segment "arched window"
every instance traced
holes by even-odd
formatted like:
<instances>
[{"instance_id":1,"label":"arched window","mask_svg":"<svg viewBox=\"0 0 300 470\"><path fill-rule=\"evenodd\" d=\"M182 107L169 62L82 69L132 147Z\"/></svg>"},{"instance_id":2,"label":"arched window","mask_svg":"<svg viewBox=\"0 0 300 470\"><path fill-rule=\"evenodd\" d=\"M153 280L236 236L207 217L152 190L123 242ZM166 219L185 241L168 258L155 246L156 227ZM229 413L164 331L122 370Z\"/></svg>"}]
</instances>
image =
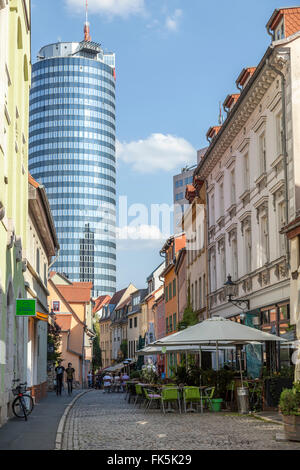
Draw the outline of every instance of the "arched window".
<instances>
[{"instance_id":1,"label":"arched window","mask_svg":"<svg viewBox=\"0 0 300 470\"><path fill-rule=\"evenodd\" d=\"M24 74L24 80L27 81L28 81L28 63L27 56L25 53L24 58L24 68L23 66Z\"/></svg>"},{"instance_id":2,"label":"arched window","mask_svg":"<svg viewBox=\"0 0 300 470\"><path fill-rule=\"evenodd\" d=\"M22 31L21 22L19 17L18 19L17 36L17 45L18 49L22 49L23 48Z\"/></svg>"}]
</instances>

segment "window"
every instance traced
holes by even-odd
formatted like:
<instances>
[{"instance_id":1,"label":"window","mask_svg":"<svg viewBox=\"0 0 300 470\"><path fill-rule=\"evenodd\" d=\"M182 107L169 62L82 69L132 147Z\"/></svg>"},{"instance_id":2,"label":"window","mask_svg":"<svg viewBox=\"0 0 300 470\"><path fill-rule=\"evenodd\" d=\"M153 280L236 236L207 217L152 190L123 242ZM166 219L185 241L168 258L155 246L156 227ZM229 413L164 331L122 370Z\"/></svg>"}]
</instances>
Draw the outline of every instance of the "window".
<instances>
[{"instance_id":1,"label":"window","mask_svg":"<svg viewBox=\"0 0 300 470\"><path fill-rule=\"evenodd\" d=\"M195 310L199 309L198 308L198 283L199 282L195 281Z\"/></svg>"},{"instance_id":2,"label":"window","mask_svg":"<svg viewBox=\"0 0 300 470\"><path fill-rule=\"evenodd\" d=\"M169 331L169 326L168 322L169 320L167 316L166 321L166 333L170 332Z\"/></svg>"},{"instance_id":3,"label":"window","mask_svg":"<svg viewBox=\"0 0 300 470\"><path fill-rule=\"evenodd\" d=\"M52 305L53 312L59 312L60 310L60 301L54 301L53 300Z\"/></svg>"},{"instance_id":4,"label":"window","mask_svg":"<svg viewBox=\"0 0 300 470\"><path fill-rule=\"evenodd\" d=\"M250 189L250 183L249 166L249 157L248 152L244 157L243 161L244 163L244 186L246 191Z\"/></svg>"},{"instance_id":5,"label":"window","mask_svg":"<svg viewBox=\"0 0 300 470\"><path fill-rule=\"evenodd\" d=\"M169 300L173 299L172 298L172 283L170 283L169 286Z\"/></svg>"},{"instance_id":6,"label":"window","mask_svg":"<svg viewBox=\"0 0 300 470\"><path fill-rule=\"evenodd\" d=\"M134 317L134 326L136 329L137 325L137 317Z\"/></svg>"},{"instance_id":7,"label":"window","mask_svg":"<svg viewBox=\"0 0 300 470\"><path fill-rule=\"evenodd\" d=\"M237 245L237 241L238 240L234 239L231 241L232 257L232 271L233 279L234 281L238 279L238 260Z\"/></svg>"},{"instance_id":8,"label":"window","mask_svg":"<svg viewBox=\"0 0 300 470\"><path fill-rule=\"evenodd\" d=\"M192 300L191 304L192 302L192 306L193 310L195 306L194 303L194 284L192 284L192 295L191 298L192 296L191 302Z\"/></svg>"},{"instance_id":9,"label":"window","mask_svg":"<svg viewBox=\"0 0 300 470\"><path fill-rule=\"evenodd\" d=\"M260 237L261 265L262 267L268 260L268 252L269 248L268 241L268 221L267 216L262 216L260 219Z\"/></svg>"},{"instance_id":10,"label":"window","mask_svg":"<svg viewBox=\"0 0 300 470\"><path fill-rule=\"evenodd\" d=\"M221 276L221 284L223 285L226 281L226 262L225 247L225 243L224 239L222 244L221 242L220 251L220 258Z\"/></svg>"},{"instance_id":11,"label":"window","mask_svg":"<svg viewBox=\"0 0 300 470\"><path fill-rule=\"evenodd\" d=\"M38 274L40 274L40 252L38 248L37 247L36 254L36 269Z\"/></svg>"},{"instance_id":12,"label":"window","mask_svg":"<svg viewBox=\"0 0 300 470\"><path fill-rule=\"evenodd\" d=\"M236 194L235 177L235 172L234 168L231 172L231 204L235 204L236 200Z\"/></svg>"},{"instance_id":13,"label":"window","mask_svg":"<svg viewBox=\"0 0 300 470\"><path fill-rule=\"evenodd\" d=\"M174 279L173 282L173 296L176 296L176 279Z\"/></svg>"},{"instance_id":14,"label":"window","mask_svg":"<svg viewBox=\"0 0 300 470\"><path fill-rule=\"evenodd\" d=\"M215 250L213 249L211 250L210 251L210 291L213 292L216 290L216 257Z\"/></svg>"},{"instance_id":15,"label":"window","mask_svg":"<svg viewBox=\"0 0 300 470\"><path fill-rule=\"evenodd\" d=\"M252 250L251 231L250 227L245 230L244 240L245 246L245 274L247 274L251 272L251 266Z\"/></svg>"},{"instance_id":16,"label":"window","mask_svg":"<svg viewBox=\"0 0 300 470\"><path fill-rule=\"evenodd\" d=\"M259 137L259 158L260 170L260 174L262 174L266 172L266 144L265 133L263 132Z\"/></svg>"},{"instance_id":17,"label":"window","mask_svg":"<svg viewBox=\"0 0 300 470\"><path fill-rule=\"evenodd\" d=\"M207 306L206 305L206 277L204 273L203 278L203 307Z\"/></svg>"},{"instance_id":18,"label":"window","mask_svg":"<svg viewBox=\"0 0 300 470\"><path fill-rule=\"evenodd\" d=\"M176 324L177 326L176 319L176 313L174 313L173 316L173 329L176 330Z\"/></svg>"},{"instance_id":19,"label":"window","mask_svg":"<svg viewBox=\"0 0 300 470\"><path fill-rule=\"evenodd\" d=\"M200 276L199 281L199 307L201 310L202 306L202 280Z\"/></svg>"},{"instance_id":20,"label":"window","mask_svg":"<svg viewBox=\"0 0 300 470\"><path fill-rule=\"evenodd\" d=\"M214 198L214 194L212 194L210 200L210 225L214 225L215 223L215 207Z\"/></svg>"},{"instance_id":21,"label":"window","mask_svg":"<svg viewBox=\"0 0 300 470\"><path fill-rule=\"evenodd\" d=\"M282 112L280 112L276 117L276 132L277 148L277 152L278 156L283 154L283 133Z\"/></svg>"},{"instance_id":22,"label":"window","mask_svg":"<svg viewBox=\"0 0 300 470\"><path fill-rule=\"evenodd\" d=\"M277 214L278 226L277 230L278 234L278 251L279 257L283 256L286 252L285 238L285 234L281 234L280 232L281 228L285 225L285 202L283 201L278 204L277 209Z\"/></svg>"},{"instance_id":23,"label":"window","mask_svg":"<svg viewBox=\"0 0 300 470\"><path fill-rule=\"evenodd\" d=\"M46 287L47 285L47 266L45 262L44 264L44 283Z\"/></svg>"},{"instance_id":24,"label":"window","mask_svg":"<svg viewBox=\"0 0 300 470\"><path fill-rule=\"evenodd\" d=\"M173 315L169 316L169 330L172 331L173 329L172 320L172 316Z\"/></svg>"},{"instance_id":25,"label":"window","mask_svg":"<svg viewBox=\"0 0 300 470\"><path fill-rule=\"evenodd\" d=\"M166 286L165 289L165 302L168 302L169 298L168 297L168 286Z\"/></svg>"},{"instance_id":26,"label":"window","mask_svg":"<svg viewBox=\"0 0 300 470\"><path fill-rule=\"evenodd\" d=\"M224 214L224 190L223 183L221 183L219 187L219 198L220 208L220 212L219 216L222 217Z\"/></svg>"},{"instance_id":27,"label":"window","mask_svg":"<svg viewBox=\"0 0 300 470\"><path fill-rule=\"evenodd\" d=\"M132 318L130 318L130 328L132 328Z\"/></svg>"}]
</instances>

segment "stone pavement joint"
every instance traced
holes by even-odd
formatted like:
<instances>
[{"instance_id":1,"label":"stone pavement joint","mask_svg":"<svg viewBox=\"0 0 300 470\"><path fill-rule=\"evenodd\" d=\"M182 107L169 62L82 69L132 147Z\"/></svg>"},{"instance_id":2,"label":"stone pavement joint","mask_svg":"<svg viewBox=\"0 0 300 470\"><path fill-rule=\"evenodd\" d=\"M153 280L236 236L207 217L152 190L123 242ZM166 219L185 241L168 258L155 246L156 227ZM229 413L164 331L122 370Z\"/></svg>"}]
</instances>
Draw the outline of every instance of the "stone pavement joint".
<instances>
[{"instance_id":1,"label":"stone pavement joint","mask_svg":"<svg viewBox=\"0 0 300 470\"><path fill-rule=\"evenodd\" d=\"M204 449L219 450L231 450L235 449L246 450L300 450L300 444L294 442L276 441L276 434L282 431L282 426L279 422L273 423L255 419L251 416L209 412L188 414L170 413L165 415L158 409L154 408L145 413L144 409L127 403L124 399L124 394L120 393L105 394L98 390L93 390L88 394L80 397L69 411L65 421L61 450L151 450L200 450Z\"/></svg>"}]
</instances>

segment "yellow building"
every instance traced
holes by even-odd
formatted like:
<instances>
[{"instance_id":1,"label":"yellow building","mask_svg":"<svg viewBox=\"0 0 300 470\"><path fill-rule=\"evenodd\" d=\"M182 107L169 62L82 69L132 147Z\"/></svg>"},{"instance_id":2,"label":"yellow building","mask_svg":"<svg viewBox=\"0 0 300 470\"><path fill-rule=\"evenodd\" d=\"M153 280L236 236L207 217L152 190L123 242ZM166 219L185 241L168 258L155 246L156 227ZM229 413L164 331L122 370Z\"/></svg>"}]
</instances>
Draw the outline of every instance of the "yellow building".
<instances>
[{"instance_id":1,"label":"yellow building","mask_svg":"<svg viewBox=\"0 0 300 470\"><path fill-rule=\"evenodd\" d=\"M0 0L0 425L6 422L9 414L10 406L13 396L11 392L13 378L18 378L22 381L26 380L26 351L28 328L27 319L15 318L15 298L25 298L23 272L26 268L25 258L28 211L28 142L29 96L31 71L30 54L30 0Z\"/></svg>"}]
</instances>

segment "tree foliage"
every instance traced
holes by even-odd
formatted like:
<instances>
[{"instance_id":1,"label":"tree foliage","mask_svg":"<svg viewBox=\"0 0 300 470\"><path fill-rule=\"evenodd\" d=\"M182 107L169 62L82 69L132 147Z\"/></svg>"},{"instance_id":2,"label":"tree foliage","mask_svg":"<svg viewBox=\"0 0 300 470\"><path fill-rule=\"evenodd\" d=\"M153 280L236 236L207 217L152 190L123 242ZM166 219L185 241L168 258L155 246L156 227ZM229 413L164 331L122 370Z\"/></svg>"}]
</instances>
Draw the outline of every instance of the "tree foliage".
<instances>
[{"instance_id":1,"label":"tree foliage","mask_svg":"<svg viewBox=\"0 0 300 470\"><path fill-rule=\"evenodd\" d=\"M59 359L62 359L59 350L60 345L61 341L61 329L58 324L54 321L54 323L48 324L48 331L47 342L48 346L47 357L47 361L56 363Z\"/></svg>"}]
</instances>

